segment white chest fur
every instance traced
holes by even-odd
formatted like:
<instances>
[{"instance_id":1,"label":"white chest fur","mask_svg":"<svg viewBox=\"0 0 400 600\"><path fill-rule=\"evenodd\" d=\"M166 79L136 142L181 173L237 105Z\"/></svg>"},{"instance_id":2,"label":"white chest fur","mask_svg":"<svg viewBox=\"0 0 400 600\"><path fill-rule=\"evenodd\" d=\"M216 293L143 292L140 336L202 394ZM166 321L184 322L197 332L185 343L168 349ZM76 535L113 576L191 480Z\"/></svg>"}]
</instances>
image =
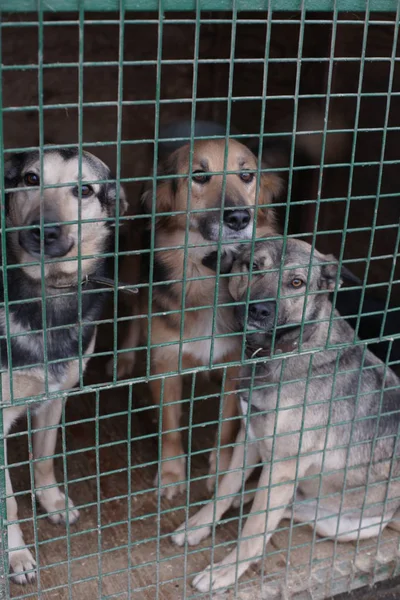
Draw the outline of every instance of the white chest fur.
<instances>
[{"instance_id":1,"label":"white chest fur","mask_svg":"<svg viewBox=\"0 0 400 600\"><path fill-rule=\"evenodd\" d=\"M224 319L225 315L219 314L213 328L213 314L212 310L203 311L202 318L197 321L196 325L190 328L190 338L194 341L183 342L183 353L191 355L195 360L201 364L206 364L210 362L215 363L223 362L223 359L232 353L240 351L240 341L238 336L228 336L225 334L229 331L228 322L230 314ZM224 328L224 320L227 326Z\"/></svg>"},{"instance_id":2,"label":"white chest fur","mask_svg":"<svg viewBox=\"0 0 400 600\"><path fill-rule=\"evenodd\" d=\"M247 400L244 400L241 396L240 398L240 406L243 416L244 416L243 421L243 425L246 430L247 427L248 434L248 438L251 440L256 438L255 434L251 426L251 422L249 416L248 418L248 413L249 405ZM250 421L249 423L247 422Z\"/></svg>"}]
</instances>

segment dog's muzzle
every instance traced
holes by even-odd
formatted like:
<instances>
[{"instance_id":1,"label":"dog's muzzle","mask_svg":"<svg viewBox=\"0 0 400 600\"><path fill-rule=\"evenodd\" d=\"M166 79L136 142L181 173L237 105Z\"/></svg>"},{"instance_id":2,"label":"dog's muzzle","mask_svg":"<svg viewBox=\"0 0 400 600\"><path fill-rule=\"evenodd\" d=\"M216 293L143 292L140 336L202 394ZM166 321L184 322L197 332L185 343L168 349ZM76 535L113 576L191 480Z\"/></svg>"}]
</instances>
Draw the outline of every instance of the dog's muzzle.
<instances>
[{"instance_id":1,"label":"dog's muzzle","mask_svg":"<svg viewBox=\"0 0 400 600\"><path fill-rule=\"evenodd\" d=\"M227 240L233 240L246 238L250 239L252 230L252 220L250 210L242 208L225 208L223 214L223 226L220 227L219 215L211 214L204 214L199 220L199 230L205 239L210 241Z\"/></svg>"},{"instance_id":2,"label":"dog's muzzle","mask_svg":"<svg viewBox=\"0 0 400 600\"><path fill-rule=\"evenodd\" d=\"M249 224L251 219L250 211L242 208L230 209L229 208L224 210L223 220L225 225L231 230L236 232L241 231L246 228Z\"/></svg>"},{"instance_id":3,"label":"dog's muzzle","mask_svg":"<svg viewBox=\"0 0 400 600\"><path fill-rule=\"evenodd\" d=\"M43 254L50 258L63 257L70 251L73 245L73 241L66 236L61 225L54 224L54 221L48 221L44 220L43 225ZM27 224L31 227L30 228L19 232L19 244L26 252L35 257L41 256L41 232L40 221L36 219Z\"/></svg>"},{"instance_id":4,"label":"dog's muzzle","mask_svg":"<svg viewBox=\"0 0 400 600\"><path fill-rule=\"evenodd\" d=\"M270 331L274 327L276 311L276 303L273 299L268 301L256 301L249 303L247 318L247 330L262 330L266 332ZM243 327L246 313L246 308L244 304L235 306L235 313L238 320Z\"/></svg>"}]
</instances>

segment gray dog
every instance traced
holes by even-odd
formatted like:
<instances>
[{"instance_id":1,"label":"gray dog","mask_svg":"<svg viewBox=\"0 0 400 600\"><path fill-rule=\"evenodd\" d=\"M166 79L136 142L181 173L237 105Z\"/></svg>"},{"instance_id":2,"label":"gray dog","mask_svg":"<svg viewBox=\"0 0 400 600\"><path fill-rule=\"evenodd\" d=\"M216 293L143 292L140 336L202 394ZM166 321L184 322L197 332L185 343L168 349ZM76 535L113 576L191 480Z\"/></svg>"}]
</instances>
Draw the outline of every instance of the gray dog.
<instances>
[{"instance_id":1,"label":"gray dog","mask_svg":"<svg viewBox=\"0 0 400 600\"><path fill-rule=\"evenodd\" d=\"M261 457L263 466L251 511L244 526L240 543L223 561L197 575L192 584L202 592L223 588L234 583L250 565L262 556L264 547L283 517L312 525L319 535L345 542L377 536L388 524L399 531L396 512L400 505L400 469L397 446L399 422L400 379L362 344L353 345L356 333L332 308L328 293L349 274L345 271L339 275L336 259L313 250L304 242L289 238L282 263L283 241L279 239L257 243L254 254L247 319L244 300L248 293L250 249L244 250L233 263L230 291L234 299L243 303L237 307L238 320L247 331L247 350L250 356L269 356L266 360L248 362L242 369L239 393L244 418L228 473L224 475L218 489L218 498L206 505L174 533L173 539L178 545L197 544L210 534L213 522L218 522L234 501L234 497ZM288 354L286 358L273 356L274 352ZM276 334L272 349L273 330Z\"/></svg>"}]
</instances>

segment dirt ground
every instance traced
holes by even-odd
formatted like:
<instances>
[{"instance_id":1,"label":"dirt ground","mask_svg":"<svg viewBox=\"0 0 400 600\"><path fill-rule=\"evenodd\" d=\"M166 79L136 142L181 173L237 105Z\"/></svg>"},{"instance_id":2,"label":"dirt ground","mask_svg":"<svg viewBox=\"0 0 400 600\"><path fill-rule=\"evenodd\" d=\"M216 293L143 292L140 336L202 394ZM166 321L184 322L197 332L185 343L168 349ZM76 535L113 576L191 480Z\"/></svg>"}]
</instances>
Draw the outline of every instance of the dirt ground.
<instances>
[{"instance_id":1,"label":"dirt ground","mask_svg":"<svg viewBox=\"0 0 400 600\"><path fill-rule=\"evenodd\" d=\"M230 510L226 517L226 523L215 530L215 536L186 551L173 545L168 536L185 519L186 507L190 504L189 514L195 512L197 505L209 497L205 487L208 452L212 446L218 412L218 388L200 379L194 400L189 491L170 501L159 497L153 483L157 467L158 446L156 413L146 404L146 386L132 385L100 392L75 396L69 399L65 419L66 457L62 453L63 438L59 439L57 469L59 482L67 477L69 494L81 511L79 522L69 527L52 525L39 511L35 522L32 515L27 445L18 436L9 442L12 480L19 495L19 514L27 543L32 544L40 566L38 583L23 588L10 583L10 598L93 600L97 598L126 598L171 600L175 598L209 598L195 592L190 585L193 576L208 565L213 555L216 561L221 559L236 540L242 523L239 510ZM296 525L291 529L289 521L283 521L267 548L264 562L250 569L241 579L237 590L212 597L245 600L293 597L299 599L322 598L382 579L398 570L398 535L387 529L381 538L355 544L338 544L315 537L309 527ZM94 359L88 370L86 384L100 382L104 371L104 361ZM187 440L189 410L182 425ZM183 397L190 398L190 380ZM20 424L19 432L27 428Z\"/></svg>"},{"instance_id":2,"label":"dirt ground","mask_svg":"<svg viewBox=\"0 0 400 600\"><path fill-rule=\"evenodd\" d=\"M187 505L207 499L204 481L218 413L218 392L205 380L197 388L193 423L183 422L186 439L189 425L192 435L190 485L188 493L171 502L159 498L153 485L158 455L158 429L156 413L146 405L146 385L134 384L71 396L66 407L64 434L59 441L57 466L59 481L68 480L68 492L81 509L80 520L68 529L51 525L39 512L33 521L26 434L10 439L11 476L17 493L26 541L32 544L39 564L38 584L22 588L9 583L8 597L71 600L122 598L167 600L202 597L189 586L193 575L208 564L212 555L220 560L237 538L241 522L239 510L229 512L226 524L217 528L214 538L184 552L173 545L168 535L184 520ZM7 150L35 146L40 142L38 101L42 108L45 143L76 143L81 135L86 146L115 168L119 120L121 125L121 175L127 186L131 215L137 210L139 183L133 179L150 175L152 141L155 131L157 28L154 13L140 16L154 21L149 24L130 22L125 27L122 112L118 112L118 23L98 23L100 15L90 14L91 22L85 25L82 49L84 58L82 90L79 86L79 32L75 16L67 15L70 25L60 25L55 16L45 16L49 23L44 27L43 88L38 84L38 26L2 29L4 143ZM278 598L319 599L398 574L398 536L388 530L380 539L360 544L336 544L316 538L307 526L290 527L286 520L268 546L266 560L249 570L236 589L222 596L242 600ZM382 131L386 106L384 96L362 98L358 126L364 129L356 148L356 160L375 162L371 167L355 167L350 192L348 167L325 169L319 216L319 231L333 231L320 239L319 249L337 252L341 245L346 196L371 195L367 200L351 202L345 256L359 260L353 269L362 276L371 239L370 229L375 223ZM233 87L232 122L247 135L259 133L266 21L237 24ZM166 23L163 30L160 122L191 116L195 23ZM201 25L196 116L226 122L231 24L205 23ZM269 63L266 131L280 130L282 121L293 115L299 34L298 15L285 14L286 21L272 26L270 57L284 60ZM342 25L337 31L335 57L353 56L354 62L336 62L331 91L338 93L331 105L346 118L351 132L355 127L357 81L360 71L363 22L358 25ZM305 26L303 52L302 67L300 93L326 95L328 61L316 60L330 57L331 25L315 25L316 13ZM398 199L390 195L381 200L372 252L368 282L384 284L382 293L386 293L396 240L400 209ZM383 59L365 63L363 92L387 91L393 28L390 24L370 27L366 54ZM290 229L301 232L316 212L297 211L292 201L316 197L319 171L297 178L286 210L290 210ZM91 360L84 385L106 382L104 357ZM384 167L382 189L387 194L398 192L397 165ZM389 130L385 160L398 158L398 132ZM397 127L400 115L399 96L392 97L389 125ZM110 327L100 328L99 350L110 349ZM77 101L80 93L83 99L83 128L81 132ZM399 89L399 64L393 72L393 91ZM215 13L203 13L203 19L224 17ZM14 23L27 17L12 15ZM396 284L391 297L399 298ZM184 398L190 398L190 381ZM92 62L106 61L100 68ZM342 202L326 201L342 197ZM227 59L220 65L215 59Z\"/></svg>"},{"instance_id":3,"label":"dirt ground","mask_svg":"<svg viewBox=\"0 0 400 600\"><path fill-rule=\"evenodd\" d=\"M367 600L398 600L400 597L400 578L396 578L387 582L383 582L370 588L362 588L350 594L338 595L334 600L360 600L358 599Z\"/></svg>"}]
</instances>

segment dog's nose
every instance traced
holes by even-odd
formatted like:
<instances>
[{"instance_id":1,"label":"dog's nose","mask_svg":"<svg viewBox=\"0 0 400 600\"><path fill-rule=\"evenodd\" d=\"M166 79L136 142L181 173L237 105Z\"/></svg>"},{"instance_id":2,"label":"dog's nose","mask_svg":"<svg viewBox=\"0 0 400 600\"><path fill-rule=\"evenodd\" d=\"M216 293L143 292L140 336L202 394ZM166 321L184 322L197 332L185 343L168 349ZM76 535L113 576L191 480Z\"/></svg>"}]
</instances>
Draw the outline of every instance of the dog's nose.
<instances>
[{"instance_id":1,"label":"dog's nose","mask_svg":"<svg viewBox=\"0 0 400 600\"><path fill-rule=\"evenodd\" d=\"M245 229L248 225L250 221L250 214L248 210L244 209L229 209L224 211L224 223L231 229L235 231L239 231Z\"/></svg>"},{"instance_id":2,"label":"dog's nose","mask_svg":"<svg viewBox=\"0 0 400 600\"><path fill-rule=\"evenodd\" d=\"M57 225L48 225L44 224L43 231L43 241L45 249L51 246L60 239L62 232L61 226ZM35 221L31 223L32 229L28 231L30 234L33 240L37 242L40 247L40 221Z\"/></svg>"},{"instance_id":3,"label":"dog's nose","mask_svg":"<svg viewBox=\"0 0 400 600\"><path fill-rule=\"evenodd\" d=\"M47 250L51 250L52 246L56 244L60 238L62 233L60 225L46 225L46 223L43 223L43 242L44 246L45 254L47 254ZM40 221L32 221L31 225L33 229L29 229L27 232L31 236L33 244L37 244L38 249L40 250Z\"/></svg>"},{"instance_id":4,"label":"dog's nose","mask_svg":"<svg viewBox=\"0 0 400 600\"><path fill-rule=\"evenodd\" d=\"M257 302L259 303L254 303L249 306L248 314L251 319L255 321L261 321L267 318L271 315L271 311L272 307L270 302Z\"/></svg>"},{"instance_id":5,"label":"dog's nose","mask_svg":"<svg viewBox=\"0 0 400 600\"><path fill-rule=\"evenodd\" d=\"M70 250L70 245L63 235L62 226L51 224L47 225L45 221L43 224L43 249L45 255L53 258L64 256ZM36 256L40 255L41 247L40 220L34 220L29 224L31 228L20 232L19 237L20 245L30 254Z\"/></svg>"}]
</instances>

